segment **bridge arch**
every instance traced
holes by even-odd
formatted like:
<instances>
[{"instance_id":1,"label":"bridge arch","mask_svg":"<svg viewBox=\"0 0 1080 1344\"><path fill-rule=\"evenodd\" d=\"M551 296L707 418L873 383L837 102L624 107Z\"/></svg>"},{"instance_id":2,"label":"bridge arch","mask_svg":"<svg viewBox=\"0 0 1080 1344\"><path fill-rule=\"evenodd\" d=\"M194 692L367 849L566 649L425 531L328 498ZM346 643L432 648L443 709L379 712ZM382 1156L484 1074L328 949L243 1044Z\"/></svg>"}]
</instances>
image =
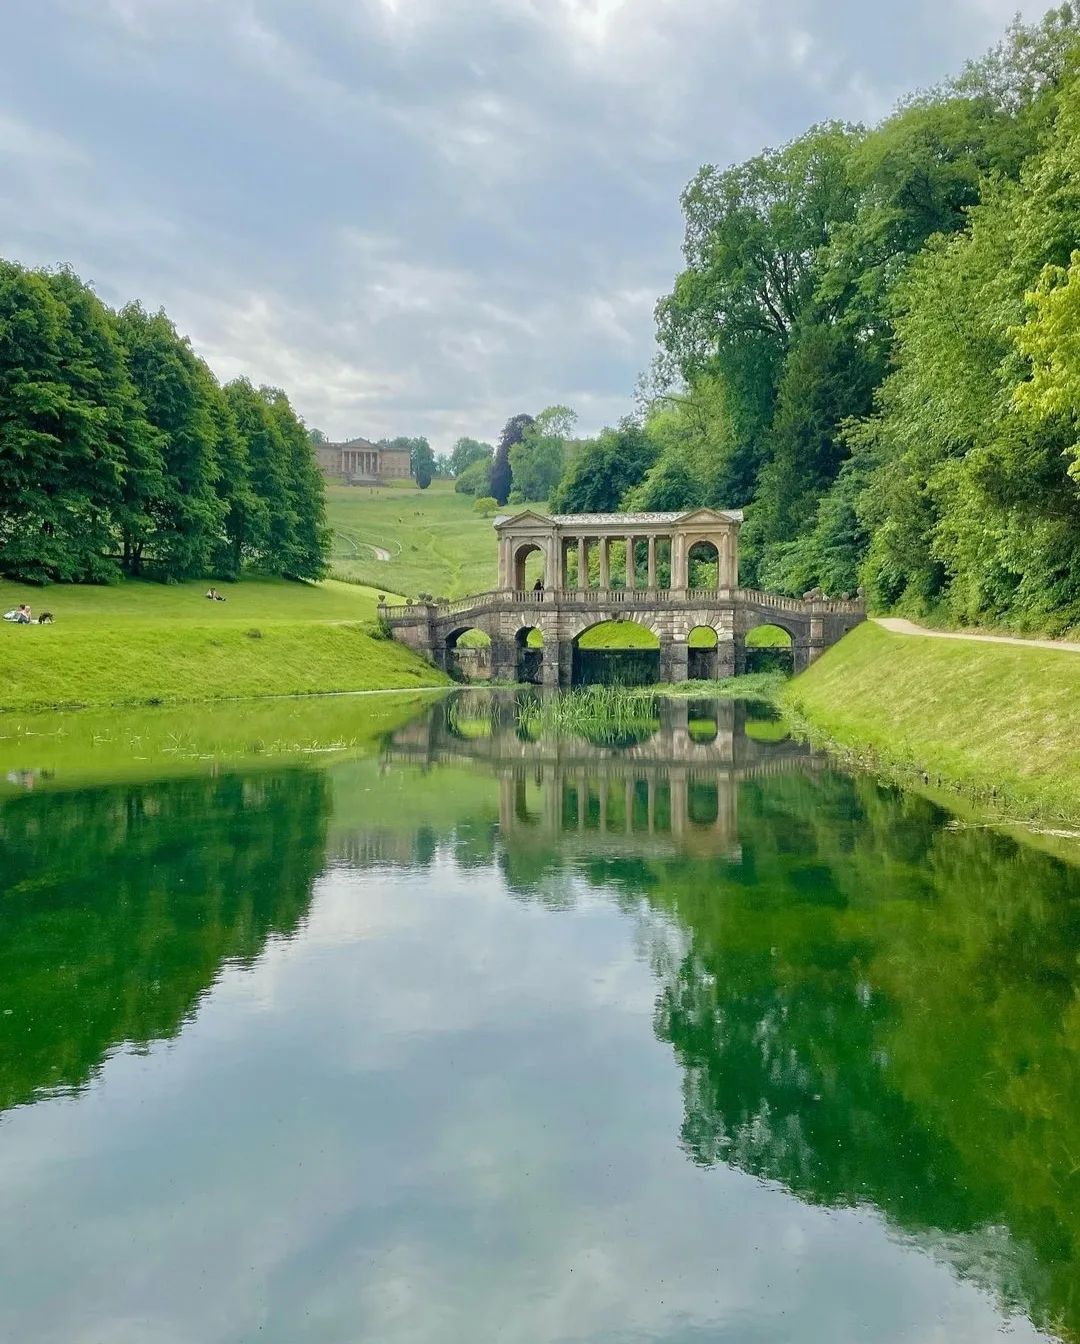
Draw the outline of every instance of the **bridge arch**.
<instances>
[{"instance_id":1,"label":"bridge arch","mask_svg":"<svg viewBox=\"0 0 1080 1344\"><path fill-rule=\"evenodd\" d=\"M634 625L647 631L655 637L658 648L661 638L661 631L658 622L651 612L629 611L624 614L617 611L608 613L591 613L582 616L575 621L567 624L563 636L577 644L584 635L603 626Z\"/></svg>"},{"instance_id":2,"label":"bridge arch","mask_svg":"<svg viewBox=\"0 0 1080 1344\"><path fill-rule=\"evenodd\" d=\"M445 669L454 679L469 682L490 680L493 675L493 638L481 622L471 624L458 626L446 635L444 643L444 655Z\"/></svg>"},{"instance_id":3,"label":"bridge arch","mask_svg":"<svg viewBox=\"0 0 1080 1344\"><path fill-rule=\"evenodd\" d=\"M522 623L514 634L514 680L520 683L536 685L542 683L543 651L545 642L544 630L540 624L532 625Z\"/></svg>"},{"instance_id":4,"label":"bridge arch","mask_svg":"<svg viewBox=\"0 0 1080 1344\"><path fill-rule=\"evenodd\" d=\"M792 644L806 640L808 633L808 620L782 611L754 611L750 612L745 623L745 632L748 636L752 631L764 627L775 627L787 634Z\"/></svg>"},{"instance_id":5,"label":"bridge arch","mask_svg":"<svg viewBox=\"0 0 1080 1344\"><path fill-rule=\"evenodd\" d=\"M660 633L653 621L640 613L626 619L586 619L578 623L578 628L571 640L571 684L601 683L650 684L660 679L661 647ZM611 642L604 639L603 632L611 631Z\"/></svg>"}]
</instances>

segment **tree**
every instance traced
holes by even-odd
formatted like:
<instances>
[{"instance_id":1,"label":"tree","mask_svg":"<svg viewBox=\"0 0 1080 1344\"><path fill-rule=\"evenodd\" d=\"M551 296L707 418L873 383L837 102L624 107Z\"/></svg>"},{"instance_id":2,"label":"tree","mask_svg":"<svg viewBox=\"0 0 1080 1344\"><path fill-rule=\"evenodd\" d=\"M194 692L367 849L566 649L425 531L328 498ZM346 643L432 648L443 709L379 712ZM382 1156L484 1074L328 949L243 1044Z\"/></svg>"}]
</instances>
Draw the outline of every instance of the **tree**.
<instances>
[{"instance_id":1,"label":"tree","mask_svg":"<svg viewBox=\"0 0 1080 1344\"><path fill-rule=\"evenodd\" d=\"M154 520L152 543L155 560L163 578L174 579L207 572L222 533L227 504L217 491L220 473L214 406L218 387L206 364L195 356L187 339L181 337L163 311L150 315L138 304L129 304L119 314L120 331L132 376L152 426L159 432L164 469L162 494L150 505Z\"/></svg>"},{"instance_id":2,"label":"tree","mask_svg":"<svg viewBox=\"0 0 1080 1344\"><path fill-rule=\"evenodd\" d=\"M426 489L430 484L435 472L435 460L433 452L426 438L421 437L412 441L410 452L410 467L418 488Z\"/></svg>"},{"instance_id":3,"label":"tree","mask_svg":"<svg viewBox=\"0 0 1080 1344\"><path fill-rule=\"evenodd\" d=\"M114 317L70 271L50 276L0 261L0 564L6 574L31 581L108 579L117 575L117 565L108 555L113 549L113 525L123 514L126 468L153 461L153 438L126 369Z\"/></svg>"},{"instance_id":4,"label":"tree","mask_svg":"<svg viewBox=\"0 0 1080 1344\"><path fill-rule=\"evenodd\" d=\"M486 461L490 463L494 455L494 448L490 444L467 437L461 437L456 441L450 455L450 475L456 478L476 461Z\"/></svg>"},{"instance_id":5,"label":"tree","mask_svg":"<svg viewBox=\"0 0 1080 1344\"><path fill-rule=\"evenodd\" d=\"M502 432L491 469L490 482L491 494L500 506L506 504L510 493L512 482L512 470L510 462L510 449L521 441L526 431L534 422L532 416L522 413L511 417L506 423Z\"/></svg>"},{"instance_id":6,"label":"tree","mask_svg":"<svg viewBox=\"0 0 1080 1344\"><path fill-rule=\"evenodd\" d=\"M490 487L491 469L491 459L482 458L473 462L456 476L454 488L455 492L478 497L487 495Z\"/></svg>"},{"instance_id":7,"label":"tree","mask_svg":"<svg viewBox=\"0 0 1080 1344\"><path fill-rule=\"evenodd\" d=\"M525 430L519 442L512 446L509 453L512 480L515 492L524 500L546 500L551 496L560 480L566 464L568 443L577 419L576 413L564 406L553 406L543 410Z\"/></svg>"},{"instance_id":8,"label":"tree","mask_svg":"<svg viewBox=\"0 0 1080 1344\"><path fill-rule=\"evenodd\" d=\"M604 429L596 440L584 442L550 500L552 511L560 513L600 513L617 511L626 493L641 483L656 459L656 446L642 428L625 420L617 429Z\"/></svg>"},{"instance_id":9,"label":"tree","mask_svg":"<svg viewBox=\"0 0 1080 1344\"><path fill-rule=\"evenodd\" d=\"M278 559L277 571L290 578L315 580L324 577L327 567L326 560L330 545L330 536L325 519L324 481L313 456L304 426L282 390L263 387L259 393L267 403L282 442L287 497L292 525L284 552Z\"/></svg>"},{"instance_id":10,"label":"tree","mask_svg":"<svg viewBox=\"0 0 1080 1344\"><path fill-rule=\"evenodd\" d=\"M249 531L246 541L248 555L254 565L265 573L278 574L289 572L293 539L298 522L290 481L292 466L290 449L283 435L281 419L273 414L270 400L264 389L257 389L244 377L227 384L225 394L236 426L246 452L248 480L258 506L249 519Z\"/></svg>"}]
</instances>

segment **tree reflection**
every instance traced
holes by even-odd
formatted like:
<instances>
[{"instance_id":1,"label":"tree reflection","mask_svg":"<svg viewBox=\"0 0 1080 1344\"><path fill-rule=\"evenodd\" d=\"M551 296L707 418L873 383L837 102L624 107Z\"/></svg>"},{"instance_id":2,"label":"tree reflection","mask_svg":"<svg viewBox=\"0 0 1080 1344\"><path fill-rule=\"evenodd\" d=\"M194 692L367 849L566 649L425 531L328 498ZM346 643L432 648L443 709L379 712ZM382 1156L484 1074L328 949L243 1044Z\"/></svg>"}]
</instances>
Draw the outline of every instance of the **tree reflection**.
<instances>
[{"instance_id":1,"label":"tree reflection","mask_svg":"<svg viewBox=\"0 0 1080 1344\"><path fill-rule=\"evenodd\" d=\"M929 803L833 775L744 785L740 813L741 856L702 881L699 866L671 861L647 875L650 901L676 918L690 944L676 967L662 970L655 1025L659 1037L671 1043L684 1072L683 1145L698 1164L730 1163L825 1205L872 1203L906 1233L919 1235L1044 1326L1075 1332L1080 1324L1080 893L1075 869L985 830L952 831L944 814ZM1011 1234L1003 1257L1001 1229Z\"/></svg>"},{"instance_id":2,"label":"tree reflection","mask_svg":"<svg viewBox=\"0 0 1080 1344\"><path fill-rule=\"evenodd\" d=\"M38 793L8 800L0 810L0 846L5 854L0 889L5 934L0 946L3 1015L0 1019L0 1110L25 1102L44 1090L78 1089L87 1083L108 1053L123 1042L139 1046L174 1035L228 960L247 964L261 953L269 936L293 933L307 911L312 884L323 862L329 794L322 772L295 771L174 780L77 791Z\"/></svg>"}]
</instances>

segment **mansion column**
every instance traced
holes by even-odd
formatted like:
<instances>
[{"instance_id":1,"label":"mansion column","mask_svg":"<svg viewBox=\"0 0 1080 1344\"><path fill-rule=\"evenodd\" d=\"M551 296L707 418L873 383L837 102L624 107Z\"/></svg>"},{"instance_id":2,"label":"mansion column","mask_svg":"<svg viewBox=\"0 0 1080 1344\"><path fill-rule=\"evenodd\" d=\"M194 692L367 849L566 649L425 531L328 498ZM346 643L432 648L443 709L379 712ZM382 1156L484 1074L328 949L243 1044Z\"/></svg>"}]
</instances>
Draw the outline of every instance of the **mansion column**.
<instances>
[{"instance_id":1,"label":"mansion column","mask_svg":"<svg viewBox=\"0 0 1080 1344\"><path fill-rule=\"evenodd\" d=\"M587 590L589 586L588 563L588 547L586 538L580 536L577 540L577 554L578 558L577 575L577 588L582 591Z\"/></svg>"},{"instance_id":2,"label":"mansion column","mask_svg":"<svg viewBox=\"0 0 1080 1344\"><path fill-rule=\"evenodd\" d=\"M609 540L605 535L599 539L600 554L599 565L599 587L603 590L609 589L610 585Z\"/></svg>"},{"instance_id":3,"label":"mansion column","mask_svg":"<svg viewBox=\"0 0 1080 1344\"><path fill-rule=\"evenodd\" d=\"M654 534L648 537L647 572L647 587L651 592L657 588L657 540Z\"/></svg>"},{"instance_id":4,"label":"mansion column","mask_svg":"<svg viewBox=\"0 0 1080 1344\"><path fill-rule=\"evenodd\" d=\"M625 589L631 592L635 590L636 584L635 561L635 538L631 536L626 539Z\"/></svg>"}]
</instances>

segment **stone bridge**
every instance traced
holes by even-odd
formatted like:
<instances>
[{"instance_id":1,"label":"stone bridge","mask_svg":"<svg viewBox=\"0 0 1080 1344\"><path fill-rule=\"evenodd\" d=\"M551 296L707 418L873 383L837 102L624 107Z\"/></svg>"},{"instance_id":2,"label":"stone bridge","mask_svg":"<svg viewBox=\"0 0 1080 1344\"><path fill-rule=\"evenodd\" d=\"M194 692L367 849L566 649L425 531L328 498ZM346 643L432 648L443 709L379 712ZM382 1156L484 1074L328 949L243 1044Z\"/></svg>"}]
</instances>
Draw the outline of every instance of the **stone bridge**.
<instances>
[{"instance_id":1,"label":"stone bridge","mask_svg":"<svg viewBox=\"0 0 1080 1344\"><path fill-rule=\"evenodd\" d=\"M776 625L791 637L794 671L800 671L866 617L862 603L814 594L800 600L739 587L737 583L740 512L708 510L685 513L544 516L531 512L495 521L499 544L499 588L451 601L426 598L400 606L381 605L379 611L395 636L444 670L464 669L471 658L477 676L505 681L533 681L552 687L571 685L577 644L584 632L609 621L630 621L652 632L660 648L660 681L681 682L691 675L690 635L694 630L711 630L710 649L694 650L694 674L717 679L745 671L746 635L758 625ZM491 651L460 656L458 643L469 630L488 635ZM527 568L535 559L537 578L531 585Z\"/></svg>"}]
</instances>

